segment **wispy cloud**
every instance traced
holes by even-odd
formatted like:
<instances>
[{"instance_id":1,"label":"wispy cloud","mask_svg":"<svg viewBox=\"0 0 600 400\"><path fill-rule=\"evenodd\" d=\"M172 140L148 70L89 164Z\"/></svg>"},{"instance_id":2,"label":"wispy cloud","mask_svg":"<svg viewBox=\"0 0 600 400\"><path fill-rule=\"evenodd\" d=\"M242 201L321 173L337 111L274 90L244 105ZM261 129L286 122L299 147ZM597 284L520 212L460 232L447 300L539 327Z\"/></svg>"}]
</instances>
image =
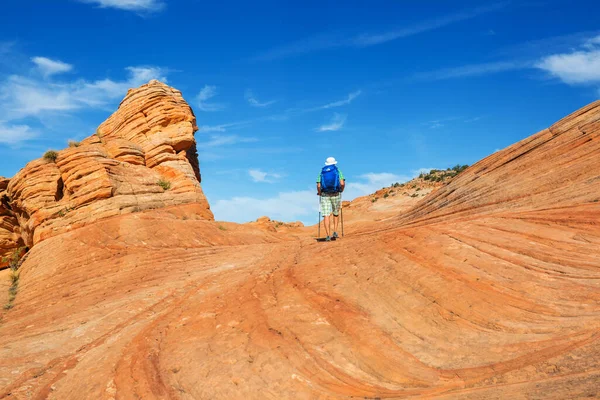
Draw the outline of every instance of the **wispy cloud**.
<instances>
[{"instance_id":1,"label":"wispy cloud","mask_svg":"<svg viewBox=\"0 0 600 400\"><path fill-rule=\"evenodd\" d=\"M87 108L101 108L106 106L109 102L124 96L129 88L139 86L151 79L158 79L166 82L163 69L156 67L127 67L129 78L123 81L116 81L109 79L90 81L79 79L69 82L54 83L16 75L9 76L6 80L0 83L0 91L3 95L0 99L0 118L16 119L31 116L38 116L46 112L61 112Z\"/></svg>"},{"instance_id":2,"label":"wispy cloud","mask_svg":"<svg viewBox=\"0 0 600 400\"><path fill-rule=\"evenodd\" d=\"M203 111L208 112L219 111L224 109L226 107L222 104L216 103L209 103L208 100L209 100L217 95L217 90L216 86L209 85L205 85L200 91L196 97L196 102L197 108Z\"/></svg>"},{"instance_id":3,"label":"wispy cloud","mask_svg":"<svg viewBox=\"0 0 600 400\"><path fill-rule=\"evenodd\" d=\"M10 75L0 81L0 115L2 135L1 143L12 144L29 140L38 135L39 130L31 127L38 124L45 125L45 121L55 120L59 115L62 120L70 117L70 113L77 110L90 109L111 109L110 105L118 99L123 97L129 88L139 86L154 78L165 81L165 70L158 67L127 67L128 78L124 80L113 80L109 78L93 81L77 78L70 81L55 82L51 79L53 75L70 70L71 65L54 60L34 58L32 62L46 76L44 80L40 76ZM22 122L27 119L26 123Z\"/></svg>"},{"instance_id":4,"label":"wispy cloud","mask_svg":"<svg viewBox=\"0 0 600 400\"><path fill-rule=\"evenodd\" d=\"M451 79L469 77L480 76L498 73L516 70L531 67L532 63L509 61L501 61L495 62L465 65L456 67L446 68L425 72L421 72L413 75L409 80L426 81L430 81Z\"/></svg>"},{"instance_id":5,"label":"wispy cloud","mask_svg":"<svg viewBox=\"0 0 600 400\"><path fill-rule=\"evenodd\" d=\"M500 10L509 4L507 2L503 2L461 11L421 22L411 26L395 30L378 34L364 34L354 38L352 42L353 45L362 47L375 45L398 39L412 36L437 29L459 22L474 18L480 15Z\"/></svg>"},{"instance_id":6,"label":"wispy cloud","mask_svg":"<svg viewBox=\"0 0 600 400\"><path fill-rule=\"evenodd\" d=\"M440 128L444 126L444 124L439 121L430 121L429 124L431 129L435 129Z\"/></svg>"},{"instance_id":7,"label":"wispy cloud","mask_svg":"<svg viewBox=\"0 0 600 400\"><path fill-rule=\"evenodd\" d=\"M275 101L277 100L273 100L265 102L260 102L255 96L252 91L252 90L248 89L245 93L245 97L248 102L251 106L264 108L262 107L267 107L277 102Z\"/></svg>"},{"instance_id":8,"label":"wispy cloud","mask_svg":"<svg viewBox=\"0 0 600 400\"><path fill-rule=\"evenodd\" d=\"M209 141L198 141L201 148L217 147L229 145L233 145L241 143L248 143L257 142L258 139L250 137L248 138L237 135L211 135Z\"/></svg>"},{"instance_id":9,"label":"wispy cloud","mask_svg":"<svg viewBox=\"0 0 600 400\"><path fill-rule=\"evenodd\" d=\"M251 119L215 125L204 125L199 127L200 132L225 132L231 129L250 125L257 122L270 121L282 121L287 120L292 117L296 117L305 114L319 111L336 107L340 107L349 104L363 92L359 90L351 93L344 99L313 107L305 108L291 108L281 113L264 116Z\"/></svg>"},{"instance_id":10,"label":"wispy cloud","mask_svg":"<svg viewBox=\"0 0 600 400\"><path fill-rule=\"evenodd\" d=\"M322 125L318 128L316 130L320 132L331 131L337 131L341 129L344 125L347 118L347 116L341 114L335 113L330 122L330 123Z\"/></svg>"},{"instance_id":11,"label":"wispy cloud","mask_svg":"<svg viewBox=\"0 0 600 400\"><path fill-rule=\"evenodd\" d=\"M125 10L129 11L144 12L154 12L162 10L165 6L164 2L160 0L78 0L84 3L95 4L103 8L113 8Z\"/></svg>"},{"instance_id":12,"label":"wispy cloud","mask_svg":"<svg viewBox=\"0 0 600 400\"><path fill-rule=\"evenodd\" d=\"M274 48L256 56L254 60L259 61L272 60L335 48L346 47L350 47L359 48L382 44L391 41L412 36L444 27L456 23L471 19L481 15L501 10L509 4L508 2L501 2L485 6L468 9L430 19L405 27L379 33L365 33L349 37L339 35L323 34L308 38L280 47Z\"/></svg>"},{"instance_id":13,"label":"wispy cloud","mask_svg":"<svg viewBox=\"0 0 600 400\"><path fill-rule=\"evenodd\" d=\"M600 83L600 35L585 41L580 50L550 55L540 60L536 65L536 67L547 72L552 76L557 78L568 84L574 85L579 84L596 84Z\"/></svg>"},{"instance_id":14,"label":"wispy cloud","mask_svg":"<svg viewBox=\"0 0 600 400\"><path fill-rule=\"evenodd\" d=\"M38 70L46 77L53 75L69 72L73 69L72 65L65 63L59 60L55 60L44 57L34 57L30 60L36 65Z\"/></svg>"},{"instance_id":15,"label":"wispy cloud","mask_svg":"<svg viewBox=\"0 0 600 400\"><path fill-rule=\"evenodd\" d=\"M349 104L363 92L360 90L358 90L349 94L348 94L347 98L342 100L331 102L319 108L323 109L327 109L331 108L338 107Z\"/></svg>"},{"instance_id":16,"label":"wispy cloud","mask_svg":"<svg viewBox=\"0 0 600 400\"><path fill-rule=\"evenodd\" d=\"M349 182L345 191L344 192L344 198L350 200L360 196L368 195L384 187L386 187L396 182L404 182L409 181L411 177L388 172L384 172L380 173L367 173L359 176L358 179Z\"/></svg>"},{"instance_id":17,"label":"wispy cloud","mask_svg":"<svg viewBox=\"0 0 600 400\"><path fill-rule=\"evenodd\" d=\"M39 133L27 125L15 125L7 124L3 121L0 121L0 143L9 145L13 146L25 141L32 139L38 136Z\"/></svg>"},{"instance_id":18,"label":"wispy cloud","mask_svg":"<svg viewBox=\"0 0 600 400\"><path fill-rule=\"evenodd\" d=\"M247 172L254 182L267 183L273 183L278 179L282 178L282 174L272 173L266 172L259 169L251 169Z\"/></svg>"},{"instance_id":19,"label":"wispy cloud","mask_svg":"<svg viewBox=\"0 0 600 400\"><path fill-rule=\"evenodd\" d=\"M421 124L427 126L431 129L437 129L442 128L450 124L465 123L470 123L475 122L483 118L483 116L478 116L474 117L466 118L459 116L454 116L450 117L442 118L424 122Z\"/></svg>"},{"instance_id":20,"label":"wispy cloud","mask_svg":"<svg viewBox=\"0 0 600 400\"><path fill-rule=\"evenodd\" d=\"M309 221L314 217L316 219L317 206L316 190L310 190L306 190L282 192L272 197L262 198L246 196L242 196L218 200L213 204L211 204L211 209L214 213L217 220L222 220L238 222L250 222L262 216L268 216L273 219L284 221L294 221L298 220Z\"/></svg>"}]
</instances>

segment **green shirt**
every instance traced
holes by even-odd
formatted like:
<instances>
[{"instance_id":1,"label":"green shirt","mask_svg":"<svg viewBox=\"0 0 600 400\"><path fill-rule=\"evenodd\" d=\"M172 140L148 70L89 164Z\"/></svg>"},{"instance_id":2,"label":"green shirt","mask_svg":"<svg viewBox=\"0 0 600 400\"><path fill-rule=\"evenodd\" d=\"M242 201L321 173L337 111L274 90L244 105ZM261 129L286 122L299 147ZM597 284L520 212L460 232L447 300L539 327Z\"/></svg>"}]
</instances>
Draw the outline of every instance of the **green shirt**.
<instances>
[{"instance_id":1,"label":"green shirt","mask_svg":"<svg viewBox=\"0 0 600 400\"><path fill-rule=\"evenodd\" d=\"M345 180L344 176L342 172L338 167L339 177L341 181L345 181ZM321 174L320 172L317 178L316 183L321 183Z\"/></svg>"}]
</instances>

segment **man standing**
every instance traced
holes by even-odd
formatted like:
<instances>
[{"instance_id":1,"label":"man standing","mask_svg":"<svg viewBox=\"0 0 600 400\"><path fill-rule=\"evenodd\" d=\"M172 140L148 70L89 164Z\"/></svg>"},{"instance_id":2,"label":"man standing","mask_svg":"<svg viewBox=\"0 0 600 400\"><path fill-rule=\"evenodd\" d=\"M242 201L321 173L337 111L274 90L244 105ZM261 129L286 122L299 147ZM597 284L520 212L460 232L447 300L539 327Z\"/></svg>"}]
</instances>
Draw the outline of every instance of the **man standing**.
<instances>
[{"instance_id":1,"label":"man standing","mask_svg":"<svg viewBox=\"0 0 600 400\"><path fill-rule=\"evenodd\" d=\"M341 194L345 187L345 180L343 174L336 166L337 162L334 157L328 157L323 168L317 179L317 191L320 198L320 208L321 212L324 217L324 224L326 235L326 241L338 238L337 230L340 210L341 208ZM329 224L331 214L333 214L333 219L334 227L332 236L330 236Z\"/></svg>"}]
</instances>

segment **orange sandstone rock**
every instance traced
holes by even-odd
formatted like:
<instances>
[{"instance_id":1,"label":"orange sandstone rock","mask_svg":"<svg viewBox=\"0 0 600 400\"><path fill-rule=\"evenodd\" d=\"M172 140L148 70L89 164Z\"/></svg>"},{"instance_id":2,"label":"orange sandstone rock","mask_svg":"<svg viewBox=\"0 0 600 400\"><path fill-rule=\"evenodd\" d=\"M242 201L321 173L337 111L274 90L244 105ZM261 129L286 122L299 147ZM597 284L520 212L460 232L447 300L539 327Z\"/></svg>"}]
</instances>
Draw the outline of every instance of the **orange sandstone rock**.
<instances>
[{"instance_id":1,"label":"orange sandstone rock","mask_svg":"<svg viewBox=\"0 0 600 400\"><path fill-rule=\"evenodd\" d=\"M34 162L25 170L40 187L32 190L18 180L7 185L34 197L18 199L18 217L37 235L40 230L54 234L36 242L22 266L18 297L0 324L0 398L111 399L399 399L404 398L479 399L539 398L544 399L597 398L600 390L600 212L598 171L600 166L600 101L573 114L550 128L479 162L427 197L393 196L373 202L365 198L349 204L345 238L329 243L316 243L316 226L286 232L264 229L275 223L266 217L249 224L218 223L202 216L206 207L199 201L167 207L159 199L170 192L155 193L144 180L167 175L180 190L190 178L178 148L147 154L148 144L128 136L118 138L136 143L144 152L145 166L115 160L102 145L90 140L80 146L87 156L78 159L72 151L61 152L55 166ZM76 173L62 172L75 162L103 183L89 193L102 193L105 171L114 193L79 207L96 213L67 212L62 218L46 217L51 210L87 196ZM130 122L113 122L124 133L167 119L147 112L144 118L130 110ZM129 195L148 189L144 194L135 194L140 205L160 207L135 213L128 211ZM51 200L57 169L64 181L63 200ZM81 222L81 229L64 228L55 221ZM116 215L112 210L122 205L126 211ZM156 95L170 92L161 86ZM67 176L75 189L68 191ZM148 169L148 159L157 165Z\"/></svg>"},{"instance_id":2,"label":"orange sandstone rock","mask_svg":"<svg viewBox=\"0 0 600 400\"><path fill-rule=\"evenodd\" d=\"M42 240L100 219L127 213L181 204L197 203L202 205L200 217L210 220L213 216L201 188L194 133L197 128L194 114L179 92L157 81L152 81L140 88L130 90L118 109L98 130L96 134L82 141L79 146L59 151L56 161L36 160L31 162L11 179L6 192L7 198L19 223L22 239L29 247ZM167 180L171 187L166 191L157 183L161 180Z\"/></svg>"}]
</instances>

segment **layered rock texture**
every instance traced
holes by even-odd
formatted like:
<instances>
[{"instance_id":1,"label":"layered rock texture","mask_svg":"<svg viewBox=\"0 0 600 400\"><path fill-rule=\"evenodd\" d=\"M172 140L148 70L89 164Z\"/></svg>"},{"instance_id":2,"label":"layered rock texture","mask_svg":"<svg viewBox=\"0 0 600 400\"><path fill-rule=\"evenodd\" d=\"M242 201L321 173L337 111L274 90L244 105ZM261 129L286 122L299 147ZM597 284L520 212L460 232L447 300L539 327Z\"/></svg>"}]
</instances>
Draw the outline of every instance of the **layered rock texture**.
<instances>
[{"instance_id":1,"label":"layered rock texture","mask_svg":"<svg viewBox=\"0 0 600 400\"><path fill-rule=\"evenodd\" d=\"M316 228L265 229L258 223L243 225L213 222L203 201L104 218L75 229L61 229L60 218L20 227L32 230L35 243L21 269L19 291L12 310L4 313L0 329L0 398L103 399L339 399L363 398L536 399L599 398L600 390L600 103L596 102L547 129L485 159L458 175L452 182L423 197L394 196L349 204L345 238L331 243L315 243ZM138 165L110 157L104 143L126 126L115 119L102 126L99 142L79 146L104 150L106 167L143 168L146 174L166 174L162 168L172 168L171 179L183 196L201 196L195 185L187 186L194 173L183 145L170 144L171 151L149 151L151 134L115 151L146 164ZM61 152L55 166L36 161L26 169L46 168L46 173L36 178L42 188L30 202L22 195L18 204L47 204L64 200L51 199L51 189L60 176L69 187L64 164L79 148ZM117 200L122 194L81 203L80 208ZM129 126L160 121L160 117L132 118ZM98 194L106 184L103 169L98 174ZM169 193L148 193L151 202ZM150 85L161 92L174 94L161 85ZM20 220L23 207L12 207ZM126 100L120 109L136 108ZM124 132L117 139L132 141Z\"/></svg>"},{"instance_id":2,"label":"layered rock texture","mask_svg":"<svg viewBox=\"0 0 600 400\"><path fill-rule=\"evenodd\" d=\"M5 256L20 244L31 247L45 239L105 218L150 209L182 204L196 203L203 206L197 211L203 219L214 219L200 185L200 176L194 133L197 129L194 114L179 92L157 81L152 81L138 89L130 90L117 111L97 129L96 134L66 149L31 162L10 180L0 179L0 196L2 203L0 210L0 255Z\"/></svg>"}]
</instances>

